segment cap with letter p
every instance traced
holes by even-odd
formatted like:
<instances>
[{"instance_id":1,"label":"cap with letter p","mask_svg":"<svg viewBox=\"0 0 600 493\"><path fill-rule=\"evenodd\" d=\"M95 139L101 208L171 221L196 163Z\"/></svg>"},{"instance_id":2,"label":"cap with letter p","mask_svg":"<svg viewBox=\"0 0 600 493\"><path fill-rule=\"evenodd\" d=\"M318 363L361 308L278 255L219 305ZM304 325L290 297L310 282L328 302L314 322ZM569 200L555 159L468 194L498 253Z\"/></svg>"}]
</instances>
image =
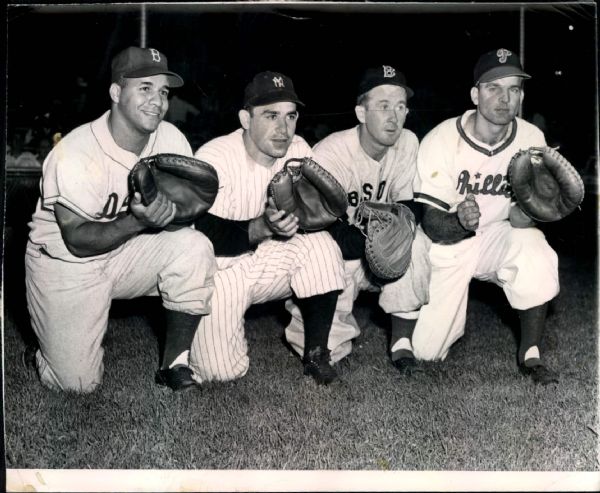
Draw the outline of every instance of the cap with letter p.
<instances>
[{"instance_id":1,"label":"cap with letter p","mask_svg":"<svg viewBox=\"0 0 600 493\"><path fill-rule=\"evenodd\" d=\"M119 53L113 58L111 66L112 72L112 82L117 82L121 77L126 78L139 78L162 74L168 75L169 87L181 87L184 83L183 79L177 74L168 70L167 58L164 54L153 48L142 48L133 46L125 49Z\"/></svg>"},{"instance_id":2,"label":"cap with letter p","mask_svg":"<svg viewBox=\"0 0 600 493\"><path fill-rule=\"evenodd\" d=\"M389 65L381 65L366 70L361 79L359 84L358 91L359 96L380 85L396 85L404 88L408 99L414 95L413 90L408 86L404 74L398 71L393 67Z\"/></svg>"},{"instance_id":3,"label":"cap with letter p","mask_svg":"<svg viewBox=\"0 0 600 493\"><path fill-rule=\"evenodd\" d=\"M477 62L474 69L474 85L481 83L489 82L500 78L516 76L526 79L532 78L530 75L524 72L519 57L513 52L505 48L501 48L486 53L482 55Z\"/></svg>"},{"instance_id":4,"label":"cap with letter p","mask_svg":"<svg viewBox=\"0 0 600 493\"><path fill-rule=\"evenodd\" d=\"M291 79L285 75L277 72L265 71L257 74L245 88L243 106L260 106L278 102L292 102L303 106L304 104L299 99L296 93Z\"/></svg>"}]
</instances>

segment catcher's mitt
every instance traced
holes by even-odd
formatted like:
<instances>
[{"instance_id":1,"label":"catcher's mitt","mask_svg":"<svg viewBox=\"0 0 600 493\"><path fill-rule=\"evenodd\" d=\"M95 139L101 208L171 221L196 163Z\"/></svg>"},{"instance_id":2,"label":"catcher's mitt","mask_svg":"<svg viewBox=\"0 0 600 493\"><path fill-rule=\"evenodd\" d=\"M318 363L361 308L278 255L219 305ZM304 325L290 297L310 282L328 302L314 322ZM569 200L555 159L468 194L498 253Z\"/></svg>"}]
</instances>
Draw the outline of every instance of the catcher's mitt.
<instances>
[{"instance_id":1,"label":"catcher's mitt","mask_svg":"<svg viewBox=\"0 0 600 493\"><path fill-rule=\"evenodd\" d=\"M410 209L402 204L390 204L365 201L359 205L357 212L357 222L366 223L366 230L365 255L372 273L383 280L393 280L401 277L406 271L410 265L413 241L416 235L416 224L414 215Z\"/></svg>"},{"instance_id":2,"label":"catcher's mitt","mask_svg":"<svg viewBox=\"0 0 600 493\"><path fill-rule=\"evenodd\" d=\"M152 203L160 191L176 204L177 211L172 224L188 224L208 210L214 202L218 189L218 176L216 170L209 164L193 158L180 155L163 153L141 159L130 172L129 176L132 192L140 192L142 199L142 203L146 206Z\"/></svg>"},{"instance_id":3,"label":"catcher's mitt","mask_svg":"<svg viewBox=\"0 0 600 493\"><path fill-rule=\"evenodd\" d=\"M545 222L557 221L565 217L581 204L584 196L584 187L582 179L574 167L560 154L556 150L549 147L532 147L514 154L509 165L508 172L508 177L514 199L523 212L536 221Z\"/></svg>"},{"instance_id":4,"label":"catcher's mitt","mask_svg":"<svg viewBox=\"0 0 600 493\"><path fill-rule=\"evenodd\" d=\"M293 213L299 220L299 229L307 231L316 231L327 227L346 212L348 205L346 193L337 180L328 172L310 158L293 158L286 161L284 168L273 177L268 187L268 195L272 198L278 210L284 210L288 213Z\"/></svg>"}]
</instances>

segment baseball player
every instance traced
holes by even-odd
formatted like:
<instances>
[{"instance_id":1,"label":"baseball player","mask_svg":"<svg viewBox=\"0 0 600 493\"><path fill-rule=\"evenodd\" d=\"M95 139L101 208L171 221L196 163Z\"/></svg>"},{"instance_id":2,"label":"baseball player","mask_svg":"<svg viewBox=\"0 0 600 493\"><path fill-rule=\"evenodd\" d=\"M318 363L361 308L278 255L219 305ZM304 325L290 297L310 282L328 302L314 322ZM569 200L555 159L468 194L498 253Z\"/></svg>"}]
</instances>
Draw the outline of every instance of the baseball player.
<instances>
[{"instance_id":1,"label":"baseball player","mask_svg":"<svg viewBox=\"0 0 600 493\"><path fill-rule=\"evenodd\" d=\"M249 368L248 349L244 331L244 314L251 304L295 296L307 326L303 357L304 373L313 377L320 384L331 383L337 376L330 362L327 340L339 292L344 286L343 261L339 249L328 233L324 231L307 234L298 234L298 217L276 209L271 199L267 200L267 188L274 175L281 170L288 159L310 156L310 146L295 133L298 114L297 105L301 105L290 78L280 73L267 71L257 74L245 89L243 108L239 113L241 128L229 134L209 141L196 152L195 157L212 165L219 175L219 191L209 214L197 221L196 228L204 232L213 241L219 269L216 275L212 314L202 319L191 349L190 362L199 380L228 380L242 377Z\"/></svg>"},{"instance_id":2,"label":"baseball player","mask_svg":"<svg viewBox=\"0 0 600 493\"><path fill-rule=\"evenodd\" d=\"M421 305L427 301L430 269L428 259L429 240L419 227L413 244L411 266L399 280L382 285L371 273L365 260L365 237L355 211L363 200L388 203L399 202L409 207L420 217L419 205L414 203L412 185L416 170L418 140L413 132L403 127L408 110L407 102L414 92L407 86L405 76L390 65L383 65L366 70L360 82L355 112L360 124L352 128L331 134L313 147L313 159L336 177L347 193L349 206L345 220L336 222L329 231L339 244L345 260L346 289L339 297L328 343L332 353L332 360L337 361L351 352L352 340L361 333L358 324L352 313L353 304L360 290L381 291L379 302L384 311L391 314L392 335L390 341L390 355L392 363L402 372L414 366L411 337ZM286 337L293 348L301 353L303 349L303 327L301 315L288 300L288 308L294 317L286 330Z\"/></svg>"},{"instance_id":3,"label":"baseball player","mask_svg":"<svg viewBox=\"0 0 600 493\"><path fill-rule=\"evenodd\" d=\"M174 204L161 194L146 208L138 192L129 200L128 173L140 158L163 152L192 156L192 151L185 137L172 125L162 120L167 110L169 88L183 85L183 80L168 69L166 56L157 50L129 47L115 56L112 62L111 108L96 120L74 129L57 144L44 162L40 198L31 222L26 254L26 283L28 307L33 328L39 340L39 349L35 354L38 372L43 384L55 389L90 393L102 382L103 370L102 340L106 331L111 300L161 294L166 316L166 338L160 367L156 375L156 382L177 391L195 385L188 363L189 350L195 330L201 317L209 312L216 264L212 246L205 236L189 227L170 232L162 230L172 221L176 211Z\"/></svg>"},{"instance_id":4,"label":"baseball player","mask_svg":"<svg viewBox=\"0 0 600 493\"><path fill-rule=\"evenodd\" d=\"M523 71L519 58L514 52L502 48L481 55L474 69L474 84L470 93L475 108L467 111L459 117L446 120L429 132L421 143L418 156L418 178L420 182L416 187L415 199L424 204L423 228L433 241L430 253L432 268L429 304L423 307L413 335L413 345L416 357L426 360L443 360L454 342L464 334L469 283L472 278L493 282L502 287L510 305L519 313L521 332L518 359L520 371L543 385L555 381L557 376L542 363L540 346L548 302L559 292L557 255L547 243L543 234L529 220L525 220L518 207L511 207L510 192L507 187L507 169L512 156L521 149L545 145L544 135L539 129L516 116L524 96L523 81L531 77Z\"/></svg>"}]
</instances>

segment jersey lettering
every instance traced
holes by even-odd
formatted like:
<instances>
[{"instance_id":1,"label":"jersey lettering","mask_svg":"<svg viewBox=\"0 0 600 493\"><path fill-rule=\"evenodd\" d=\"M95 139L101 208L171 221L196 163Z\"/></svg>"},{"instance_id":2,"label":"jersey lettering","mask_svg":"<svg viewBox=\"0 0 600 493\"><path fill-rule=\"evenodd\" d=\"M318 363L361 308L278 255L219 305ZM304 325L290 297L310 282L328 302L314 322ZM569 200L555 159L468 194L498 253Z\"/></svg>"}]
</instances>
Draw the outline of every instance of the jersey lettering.
<instances>
[{"instance_id":1,"label":"jersey lettering","mask_svg":"<svg viewBox=\"0 0 600 493\"><path fill-rule=\"evenodd\" d=\"M353 191L348 193L348 199L349 205L355 207L358 205L359 201L359 196L357 191Z\"/></svg>"},{"instance_id":2,"label":"jersey lettering","mask_svg":"<svg viewBox=\"0 0 600 493\"><path fill-rule=\"evenodd\" d=\"M102 212L96 215L97 219L101 219L106 218L111 219L117 216L118 210L119 196L115 193L111 193L109 196L107 201L104 207ZM128 201L127 197L122 205L125 206Z\"/></svg>"},{"instance_id":3,"label":"jersey lettering","mask_svg":"<svg viewBox=\"0 0 600 493\"><path fill-rule=\"evenodd\" d=\"M471 193L477 195L503 195L508 198L510 197L510 190L508 189L507 176L502 174L490 175L486 175L482 181L482 176L480 173L476 173L472 181L469 171L463 170L459 176L457 187L459 194L464 195Z\"/></svg>"},{"instance_id":4,"label":"jersey lettering","mask_svg":"<svg viewBox=\"0 0 600 493\"><path fill-rule=\"evenodd\" d=\"M161 61L160 54L158 50L150 48L151 49L149 49L152 55L152 60L157 63Z\"/></svg>"},{"instance_id":5,"label":"jersey lettering","mask_svg":"<svg viewBox=\"0 0 600 493\"><path fill-rule=\"evenodd\" d=\"M386 185L386 181L384 179L379 185L378 191L377 194L377 200L380 200L383 196L384 190Z\"/></svg>"},{"instance_id":6,"label":"jersey lettering","mask_svg":"<svg viewBox=\"0 0 600 493\"><path fill-rule=\"evenodd\" d=\"M364 184L363 185L363 196L364 200L370 200L372 197L372 193L373 187L370 183L366 183Z\"/></svg>"}]
</instances>

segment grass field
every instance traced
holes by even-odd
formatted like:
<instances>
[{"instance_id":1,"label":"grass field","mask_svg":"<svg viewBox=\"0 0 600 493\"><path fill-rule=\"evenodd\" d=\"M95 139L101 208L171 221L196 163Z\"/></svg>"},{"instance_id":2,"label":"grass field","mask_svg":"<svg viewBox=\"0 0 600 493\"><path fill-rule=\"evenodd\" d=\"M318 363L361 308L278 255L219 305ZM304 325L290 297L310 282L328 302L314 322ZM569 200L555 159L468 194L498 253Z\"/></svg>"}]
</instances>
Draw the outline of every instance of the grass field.
<instances>
[{"instance_id":1,"label":"grass field","mask_svg":"<svg viewBox=\"0 0 600 493\"><path fill-rule=\"evenodd\" d=\"M28 334L17 267L20 255L7 271L4 329L5 429L6 466L10 469L208 469L422 471L599 471L597 378L598 360L596 248L581 248L577 231L549 232L549 239L560 255L561 294L552 302L543 348L549 365L560 372L560 384L539 388L518 373L516 365L517 323L499 288L473 281L466 332L443 363L420 365L420 371L410 377L400 375L389 363L386 353L388 324L372 295L361 295L354 311L363 329L351 355L337 366L341 379L328 387L320 387L302 374L300 361L280 341L287 316L280 302L252 308L246 321L252 367L244 378L230 383L212 383L185 394L175 394L154 384L153 375L158 363L158 350L152 322L157 309L155 299L114 303L106 340L104 383L96 393L84 396L59 394L41 387L34 372L23 367L20 357Z\"/></svg>"}]
</instances>

